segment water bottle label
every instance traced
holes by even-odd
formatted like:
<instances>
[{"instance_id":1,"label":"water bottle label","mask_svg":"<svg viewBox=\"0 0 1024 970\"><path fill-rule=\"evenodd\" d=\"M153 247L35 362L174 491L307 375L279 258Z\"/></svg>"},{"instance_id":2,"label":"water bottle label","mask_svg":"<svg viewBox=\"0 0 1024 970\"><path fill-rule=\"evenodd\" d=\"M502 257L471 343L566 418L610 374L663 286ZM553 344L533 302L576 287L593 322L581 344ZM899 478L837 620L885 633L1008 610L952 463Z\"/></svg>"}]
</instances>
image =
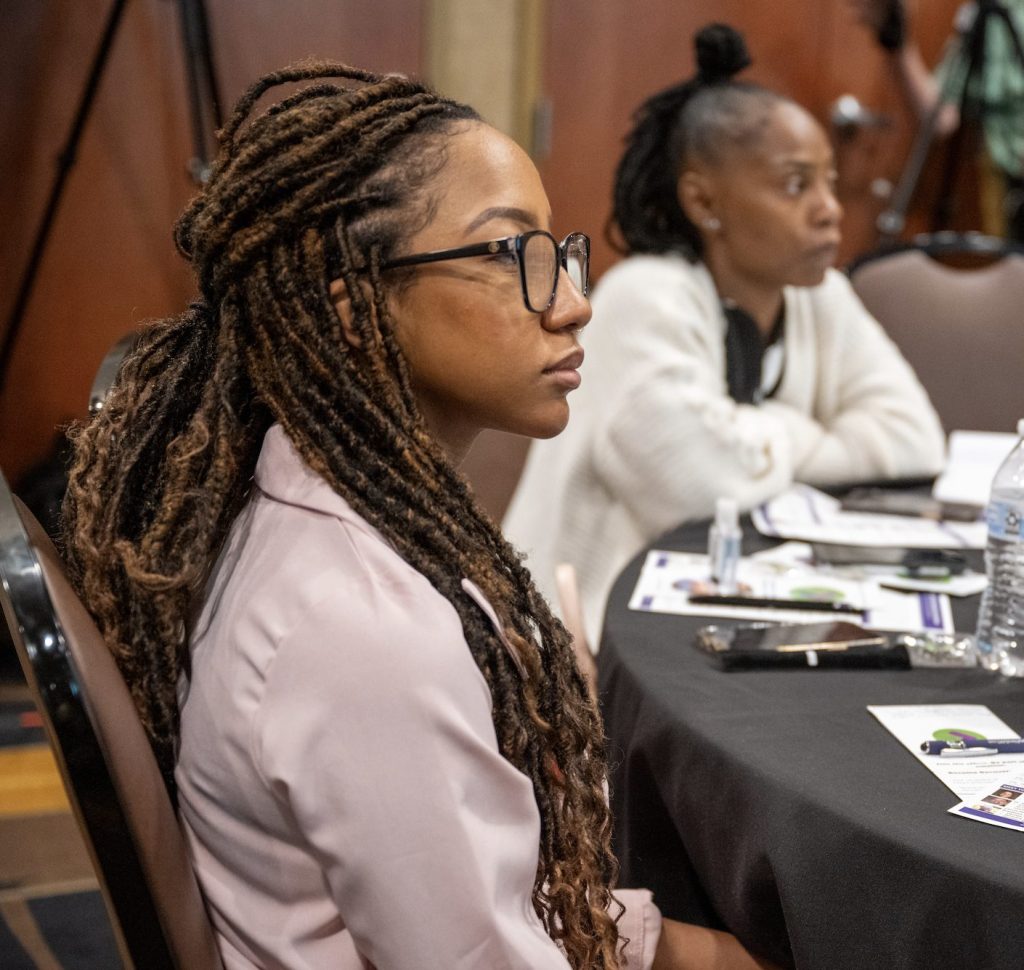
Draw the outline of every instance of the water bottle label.
<instances>
[{"instance_id":1,"label":"water bottle label","mask_svg":"<svg viewBox=\"0 0 1024 970\"><path fill-rule=\"evenodd\" d=\"M994 501L989 503L986 516L989 536L1000 540L1016 542L1024 541L1024 534L1021 529L1024 524L1024 515L1018 504L1007 502Z\"/></svg>"}]
</instances>

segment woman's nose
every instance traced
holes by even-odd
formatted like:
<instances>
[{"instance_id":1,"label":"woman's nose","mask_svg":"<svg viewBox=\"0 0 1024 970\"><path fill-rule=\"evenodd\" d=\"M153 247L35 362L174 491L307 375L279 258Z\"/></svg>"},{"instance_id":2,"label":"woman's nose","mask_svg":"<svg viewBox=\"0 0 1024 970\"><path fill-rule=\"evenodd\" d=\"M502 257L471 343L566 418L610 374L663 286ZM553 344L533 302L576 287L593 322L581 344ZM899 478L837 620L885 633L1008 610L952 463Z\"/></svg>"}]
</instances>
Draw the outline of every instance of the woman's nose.
<instances>
[{"instance_id":1,"label":"woman's nose","mask_svg":"<svg viewBox=\"0 0 1024 970\"><path fill-rule=\"evenodd\" d=\"M841 220L843 215L843 208L832 185L827 185L822 188L819 205L816 211L816 217L820 224L837 225Z\"/></svg>"},{"instance_id":2,"label":"woman's nose","mask_svg":"<svg viewBox=\"0 0 1024 970\"><path fill-rule=\"evenodd\" d=\"M542 324L546 329L557 330L569 327L581 329L589 323L592 313L590 302L572 281L567 272L563 271L559 274L555 297L551 305L542 315Z\"/></svg>"}]
</instances>

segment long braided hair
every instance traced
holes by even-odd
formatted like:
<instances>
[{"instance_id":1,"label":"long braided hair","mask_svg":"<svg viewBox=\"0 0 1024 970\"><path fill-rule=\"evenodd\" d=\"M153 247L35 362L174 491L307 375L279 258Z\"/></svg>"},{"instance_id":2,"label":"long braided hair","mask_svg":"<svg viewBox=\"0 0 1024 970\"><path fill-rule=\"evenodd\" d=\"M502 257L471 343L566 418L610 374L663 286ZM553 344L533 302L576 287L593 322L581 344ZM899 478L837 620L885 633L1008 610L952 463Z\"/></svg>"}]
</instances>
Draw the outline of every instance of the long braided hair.
<instances>
[{"instance_id":1,"label":"long braided hair","mask_svg":"<svg viewBox=\"0 0 1024 970\"><path fill-rule=\"evenodd\" d=\"M64 508L68 556L75 581L120 667L170 787L178 729L176 685L187 659L187 624L222 541L247 498L262 440L271 423L280 423L299 454L449 600L459 614L470 650L491 689L495 730L502 754L532 780L543 826L532 905L577 970L617 968L614 881L601 723L576 666L569 636L536 590L527 571L423 424L391 321L379 266L394 254L401 238L429 219L431 177L445 165L444 135L477 115L400 75L379 76L335 63L306 63L264 77L245 94L221 134L221 150L208 184L176 224L176 243L195 268L201 296L183 315L147 327L97 418L72 432L76 453ZM483 612L462 590L463 576L477 583L496 610L528 674L523 677ZM328 289L337 278L347 286L360 347L347 343ZM311 82L250 122L245 119L266 90L287 82Z\"/></svg>"},{"instance_id":2,"label":"long braided hair","mask_svg":"<svg viewBox=\"0 0 1024 970\"><path fill-rule=\"evenodd\" d=\"M733 80L734 76L752 63L743 36L727 24L709 24L696 34L694 41L698 69L693 77L650 96L634 113L634 123L615 174L612 214L605 231L610 243L623 253L680 253L694 263L703 256L702 234L683 210L678 197L678 179L685 165L693 159L716 162L723 143L742 144L755 137L770 107L788 98L757 85Z\"/></svg>"}]
</instances>

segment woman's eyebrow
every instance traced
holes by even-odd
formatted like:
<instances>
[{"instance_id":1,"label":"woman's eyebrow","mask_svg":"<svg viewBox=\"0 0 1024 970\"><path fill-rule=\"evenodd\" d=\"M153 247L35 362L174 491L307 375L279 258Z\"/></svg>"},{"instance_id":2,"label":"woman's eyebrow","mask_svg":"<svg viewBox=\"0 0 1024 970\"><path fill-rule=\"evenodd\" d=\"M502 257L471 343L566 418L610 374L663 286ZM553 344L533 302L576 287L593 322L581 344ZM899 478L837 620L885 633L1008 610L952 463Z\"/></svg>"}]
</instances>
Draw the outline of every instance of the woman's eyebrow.
<instances>
[{"instance_id":1,"label":"woman's eyebrow","mask_svg":"<svg viewBox=\"0 0 1024 970\"><path fill-rule=\"evenodd\" d=\"M833 156L820 160L797 156L780 156L775 161L780 168L793 169L797 169L801 171L810 172L820 168L835 168L835 160Z\"/></svg>"},{"instance_id":2,"label":"woman's eyebrow","mask_svg":"<svg viewBox=\"0 0 1024 970\"><path fill-rule=\"evenodd\" d=\"M467 227L466 231L472 231L490 220L502 219L517 222L527 228L536 227L539 223L536 215L523 209L515 207L492 207L484 210L475 217Z\"/></svg>"}]
</instances>

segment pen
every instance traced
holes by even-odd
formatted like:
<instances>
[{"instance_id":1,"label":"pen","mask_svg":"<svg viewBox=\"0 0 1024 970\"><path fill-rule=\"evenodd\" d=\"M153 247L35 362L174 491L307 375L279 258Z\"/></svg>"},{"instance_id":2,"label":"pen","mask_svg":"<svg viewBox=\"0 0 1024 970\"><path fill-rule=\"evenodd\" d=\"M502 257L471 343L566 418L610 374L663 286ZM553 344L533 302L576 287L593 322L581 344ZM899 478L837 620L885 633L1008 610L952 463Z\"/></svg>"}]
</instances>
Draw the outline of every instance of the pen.
<instances>
[{"instance_id":1,"label":"pen","mask_svg":"<svg viewBox=\"0 0 1024 970\"><path fill-rule=\"evenodd\" d=\"M935 740L922 742L921 749L924 753L932 755L965 756L970 756L974 754L993 754L1024 753L1024 739L1020 738L1006 739L982 739L966 738L959 741L950 742Z\"/></svg>"},{"instance_id":2,"label":"pen","mask_svg":"<svg viewBox=\"0 0 1024 970\"><path fill-rule=\"evenodd\" d=\"M792 599L723 594L698 594L689 596L689 603L696 605L742 606L758 608L853 614L861 615L866 611L850 604L821 600Z\"/></svg>"},{"instance_id":3,"label":"pen","mask_svg":"<svg viewBox=\"0 0 1024 970\"><path fill-rule=\"evenodd\" d=\"M971 747L969 748L948 748L944 749L938 753L940 757L971 757L992 755L1001 753L995 747Z\"/></svg>"}]
</instances>

